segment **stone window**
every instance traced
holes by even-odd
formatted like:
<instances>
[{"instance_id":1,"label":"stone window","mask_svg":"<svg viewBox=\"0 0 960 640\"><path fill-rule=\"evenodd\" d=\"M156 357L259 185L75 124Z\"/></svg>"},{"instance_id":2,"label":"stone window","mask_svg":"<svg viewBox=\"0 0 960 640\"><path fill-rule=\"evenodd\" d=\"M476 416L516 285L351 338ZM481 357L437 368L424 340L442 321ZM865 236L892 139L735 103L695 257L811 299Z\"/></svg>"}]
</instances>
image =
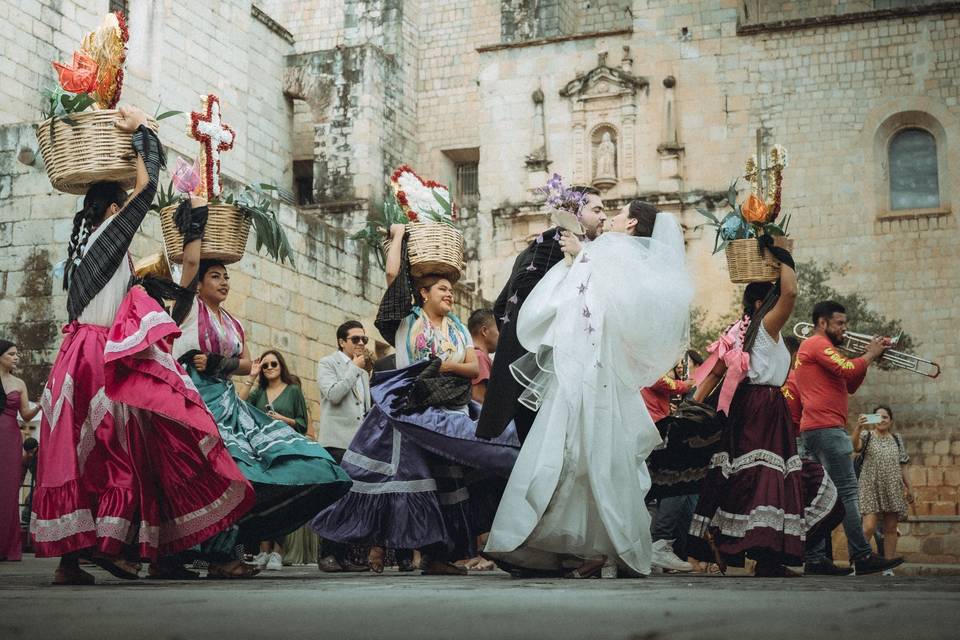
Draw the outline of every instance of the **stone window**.
<instances>
[{"instance_id":1,"label":"stone window","mask_svg":"<svg viewBox=\"0 0 960 640\"><path fill-rule=\"evenodd\" d=\"M309 205L315 203L314 192L314 160L297 160L293 162L294 184L294 190L297 205Z\"/></svg>"},{"instance_id":2,"label":"stone window","mask_svg":"<svg viewBox=\"0 0 960 640\"><path fill-rule=\"evenodd\" d=\"M478 171L478 162L468 162L456 164L457 180L457 195L460 200L471 199L479 197Z\"/></svg>"},{"instance_id":3,"label":"stone window","mask_svg":"<svg viewBox=\"0 0 960 640\"><path fill-rule=\"evenodd\" d=\"M876 121L871 148L867 155L868 166L872 164L874 176L871 198L875 203L878 218L904 219L946 215L951 213L951 198L956 190L955 180L950 180L957 168L950 167L948 150L951 142L947 137L947 131L940 121L928 111L909 111L889 112Z\"/></svg>"},{"instance_id":4,"label":"stone window","mask_svg":"<svg viewBox=\"0 0 960 640\"><path fill-rule=\"evenodd\" d=\"M918 128L906 128L897 132L890 141L888 156L890 191L890 209L895 210L940 208L937 159L937 146L934 136L928 131Z\"/></svg>"}]
</instances>

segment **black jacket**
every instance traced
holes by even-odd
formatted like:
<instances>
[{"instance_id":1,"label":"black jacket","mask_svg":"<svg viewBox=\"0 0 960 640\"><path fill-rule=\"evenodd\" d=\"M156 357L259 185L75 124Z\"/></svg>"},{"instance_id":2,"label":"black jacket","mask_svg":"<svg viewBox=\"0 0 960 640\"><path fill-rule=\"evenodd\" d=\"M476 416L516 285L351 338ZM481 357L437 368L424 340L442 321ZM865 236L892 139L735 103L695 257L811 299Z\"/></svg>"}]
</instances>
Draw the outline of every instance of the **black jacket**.
<instances>
[{"instance_id":1,"label":"black jacket","mask_svg":"<svg viewBox=\"0 0 960 640\"><path fill-rule=\"evenodd\" d=\"M517 340L516 323L520 308L529 294L550 268L564 257L559 244L559 228L551 228L540 235L541 241L535 240L516 258L511 275L496 301L494 309L500 331L500 336L489 381L485 401L480 415L476 435L482 438L495 438L504 432L511 420L515 420L518 435L523 442L530 429L536 414L518 403L518 399L524 389L513 377L508 366L527 353Z\"/></svg>"}]
</instances>

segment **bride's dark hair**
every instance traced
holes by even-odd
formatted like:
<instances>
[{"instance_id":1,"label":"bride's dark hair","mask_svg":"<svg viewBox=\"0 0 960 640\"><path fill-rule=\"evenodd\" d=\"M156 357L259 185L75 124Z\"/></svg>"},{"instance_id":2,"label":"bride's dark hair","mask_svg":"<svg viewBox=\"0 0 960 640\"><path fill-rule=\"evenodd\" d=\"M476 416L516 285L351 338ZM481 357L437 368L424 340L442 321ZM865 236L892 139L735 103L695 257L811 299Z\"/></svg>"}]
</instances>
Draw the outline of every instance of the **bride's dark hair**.
<instances>
[{"instance_id":1,"label":"bride's dark hair","mask_svg":"<svg viewBox=\"0 0 960 640\"><path fill-rule=\"evenodd\" d=\"M656 207L646 202L640 201L634 201L629 204L628 215L629 218L636 220L637 224L633 229L633 235L641 237L651 237L655 224L658 211Z\"/></svg>"}]
</instances>

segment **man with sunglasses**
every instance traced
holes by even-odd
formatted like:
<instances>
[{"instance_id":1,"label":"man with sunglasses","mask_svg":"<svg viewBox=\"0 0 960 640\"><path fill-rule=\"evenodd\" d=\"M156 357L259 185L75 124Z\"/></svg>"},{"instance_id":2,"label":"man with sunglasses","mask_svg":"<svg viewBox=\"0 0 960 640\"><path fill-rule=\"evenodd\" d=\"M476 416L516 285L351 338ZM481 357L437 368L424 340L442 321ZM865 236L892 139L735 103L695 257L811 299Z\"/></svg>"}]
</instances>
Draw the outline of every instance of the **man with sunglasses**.
<instances>
[{"instance_id":1,"label":"man with sunglasses","mask_svg":"<svg viewBox=\"0 0 960 640\"><path fill-rule=\"evenodd\" d=\"M321 411L318 440L339 464L371 405L369 375L364 368L365 362L364 350L369 340L361 323L355 320L348 320L338 327L336 334L338 351L319 360L317 379L321 396ZM320 570L327 572L356 571L366 571L369 567L349 562L349 545L323 541L318 563Z\"/></svg>"}]
</instances>

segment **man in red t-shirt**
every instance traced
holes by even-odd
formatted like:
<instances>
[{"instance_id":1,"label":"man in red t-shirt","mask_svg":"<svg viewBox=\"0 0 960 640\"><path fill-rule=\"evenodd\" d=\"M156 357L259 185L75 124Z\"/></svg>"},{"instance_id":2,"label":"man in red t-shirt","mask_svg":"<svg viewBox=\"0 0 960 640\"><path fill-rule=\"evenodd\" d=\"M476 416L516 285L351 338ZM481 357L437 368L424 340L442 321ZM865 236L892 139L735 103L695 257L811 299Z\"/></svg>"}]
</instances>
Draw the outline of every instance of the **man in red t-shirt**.
<instances>
[{"instance_id":1,"label":"man in red t-shirt","mask_svg":"<svg viewBox=\"0 0 960 640\"><path fill-rule=\"evenodd\" d=\"M668 374L663 376L652 385L641 389L641 394L647 409L654 424L671 414L671 401L673 397L686 395L691 389L694 382L690 380L682 381L679 364L673 371L674 378Z\"/></svg>"},{"instance_id":2,"label":"man in red t-shirt","mask_svg":"<svg viewBox=\"0 0 960 640\"><path fill-rule=\"evenodd\" d=\"M487 384L490 378L492 366L492 360L490 354L495 352L499 341L499 332L494 314L491 310L480 309L473 312L468 320L468 329L471 334L479 367L479 373L472 381L472 399L483 405L486 394Z\"/></svg>"},{"instance_id":3,"label":"man in red t-shirt","mask_svg":"<svg viewBox=\"0 0 960 640\"><path fill-rule=\"evenodd\" d=\"M858 501L858 485L852 461L853 445L846 430L848 395L856 391L864 380L868 366L882 355L887 346L885 339L877 337L872 340L863 356L848 360L838 349L844 338L847 322L845 308L837 302L827 301L816 304L811 318L816 331L800 345L794 372L802 409L800 432L806 454L821 463L834 485L845 510L843 525L846 534L850 559L858 575L877 573L902 564L903 558L885 559L873 553L864 535ZM805 556L805 573L828 575L847 575L850 571L835 566L825 555L826 542L823 540L807 549Z\"/></svg>"}]
</instances>

